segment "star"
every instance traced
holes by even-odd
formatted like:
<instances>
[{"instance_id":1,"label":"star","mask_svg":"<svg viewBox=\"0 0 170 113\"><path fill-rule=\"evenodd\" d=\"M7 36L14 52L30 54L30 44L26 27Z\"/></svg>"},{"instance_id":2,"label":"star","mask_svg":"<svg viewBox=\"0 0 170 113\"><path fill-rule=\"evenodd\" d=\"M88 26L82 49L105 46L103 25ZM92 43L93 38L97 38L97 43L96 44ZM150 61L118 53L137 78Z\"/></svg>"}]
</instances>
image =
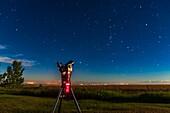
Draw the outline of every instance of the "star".
<instances>
[{"instance_id":1,"label":"star","mask_svg":"<svg viewBox=\"0 0 170 113\"><path fill-rule=\"evenodd\" d=\"M114 56L115 54L113 51L112 55Z\"/></svg>"},{"instance_id":2,"label":"star","mask_svg":"<svg viewBox=\"0 0 170 113\"><path fill-rule=\"evenodd\" d=\"M107 4L103 1L98 2L92 1L86 3L80 0L70 0L71 5L65 1L58 1L54 0L45 2L31 1L24 7L20 4L26 4L22 1L18 2L10 0L5 0L0 4L5 4L0 7L0 26L1 30L0 37L1 37L0 46L8 47L6 49L0 48L0 61L6 62L10 65L10 61L4 61L1 57L5 56L7 58L14 59L13 54L20 53L25 54L16 59L22 58L39 62L39 65L27 68L26 77L30 78L38 72L37 79L42 77L38 75L44 74L49 75L49 79L53 79L53 75L45 72L36 71L39 70L44 70L48 72L55 68L55 61L68 62L65 60L72 60L76 62L74 67L77 72L82 72L80 77L76 78L77 80L81 81L86 77L84 76L91 77L88 73L92 73L97 76L100 76L100 80L108 81L110 77L101 77L101 75L106 75L113 76L113 81L118 81L125 80L124 73L129 81L132 76L134 81L139 79L138 75L141 73L149 79L153 79L155 75L155 69L161 75L159 79L168 77L163 73L168 71L169 61L170 46L169 29L169 23L168 19L170 18L168 5L170 2L170 1L166 0L163 2L167 5L162 6L162 1L149 0L148 2L140 0L136 2L129 2L107 1ZM48 56L48 63L44 61ZM143 80L146 78L139 77ZM31 77L28 73L32 73ZM87 69L90 72L86 72ZM121 75L118 77L115 75ZM92 79L97 81L98 79Z\"/></svg>"},{"instance_id":3,"label":"star","mask_svg":"<svg viewBox=\"0 0 170 113\"><path fill-rule=\"evenodd\" d=\"M159 36L159 39L163 38L161 37L163 36Z\"/></svg>"},{"instance_id":4,"label":"star","mask_svg":"<svg viewBox=\"0 0 170 113\"><path fill-rule=\"evenodd\" d=\"M16 9L11 9L12 12L16 12Z\"/></svg>"}]
</instances>

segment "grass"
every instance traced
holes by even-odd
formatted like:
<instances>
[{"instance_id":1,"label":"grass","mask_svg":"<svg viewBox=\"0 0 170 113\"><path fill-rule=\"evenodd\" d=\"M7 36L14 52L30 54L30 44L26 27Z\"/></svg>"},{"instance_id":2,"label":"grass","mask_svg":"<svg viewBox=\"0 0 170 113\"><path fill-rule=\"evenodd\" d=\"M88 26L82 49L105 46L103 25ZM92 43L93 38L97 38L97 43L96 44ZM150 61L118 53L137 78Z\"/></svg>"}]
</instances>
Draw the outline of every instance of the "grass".
<instances>
[{"instance_id":1,"label":"grass","mask_svg":"<svg viewBox=\"0 0 170 113\"><path fill-rule=\"evenodd\" d=\"M154 87L154 85L149 86L147 85L132 85L130 86L73 86L73 89L80 105L82 111L85 112L104 112L102 113L111 112L125 112L129 113L134 112L138 113L139 112L164 112L162 113L170 112L170 92L169 87L170 89L169 85L162 87L163 85L158 86L158 85ZM0 112L8 113L12 112L21 113L27 112L36 113L50 113L52 109L60 87L58 86L51 86L43 85L43 87L39 87L38 85L34 85L32 86L24 86L24 88L20 89L8 89L0 88ZM77 111L73 101L65 101L63 102L62 111L65 112L75 112Z\"/></svg>"},{"instance_id":2,"label":"grass","mask_svg":"<svg viewBox=\"0 0 170 113\"><path fill-rule=\"evenodd\" d=\"M81 100L82 99L92 99L105 101L116 102L137 102L154 103L170 103L170 91L155 91L135 93L136 92L122 92L118 91L104 90L81 89L75 88L74 90L75 96L76 94L77 99ZM56 98L58 93L59 89L53 90L55 89L12 89L1 89L0 92L0 94L20 95L34 96L37 97L51 97Z\"/></svg>"},{"instance_id":3,"label":"grass","mask_svg":"<svg viewBox=\"0 0 170 113\"><path fill-rule=\"evenodd\" d=\"M13 112L20 113L50 113L56 100L53 98L36 97L26 96L8 95L1 94L0 97L0 106L1 112L8 113L15 113ZM158 112L162 112L167 113L165 112L170 112L170 104L162 104L144 103L116 103L105 101L95 100L91 100L87 99L89 100L80 100L78 101L80 105L82 112L104 112L102 113L111 112L135 112ZM75 112L77 111L73 101L63 101L62 108L62 112Z\"/></svg>"}]
</instances>

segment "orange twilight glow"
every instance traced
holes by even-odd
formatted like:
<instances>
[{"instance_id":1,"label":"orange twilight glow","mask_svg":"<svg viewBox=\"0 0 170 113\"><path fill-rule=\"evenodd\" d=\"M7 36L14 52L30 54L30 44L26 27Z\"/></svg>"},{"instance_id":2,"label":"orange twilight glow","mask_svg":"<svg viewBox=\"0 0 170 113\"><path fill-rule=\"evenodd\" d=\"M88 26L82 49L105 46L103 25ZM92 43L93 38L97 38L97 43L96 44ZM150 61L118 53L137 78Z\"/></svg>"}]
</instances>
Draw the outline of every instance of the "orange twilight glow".
<instances>
[{"instance_id":1,"label":"orange twilight glow","mask_svg":"<svg viewBox=\"0 0 170 113\"><path fill-rule=\"evenodd\" d=\"M35 84L35 82L25 82L28 84Z\"/></svg>"}]
</instances>

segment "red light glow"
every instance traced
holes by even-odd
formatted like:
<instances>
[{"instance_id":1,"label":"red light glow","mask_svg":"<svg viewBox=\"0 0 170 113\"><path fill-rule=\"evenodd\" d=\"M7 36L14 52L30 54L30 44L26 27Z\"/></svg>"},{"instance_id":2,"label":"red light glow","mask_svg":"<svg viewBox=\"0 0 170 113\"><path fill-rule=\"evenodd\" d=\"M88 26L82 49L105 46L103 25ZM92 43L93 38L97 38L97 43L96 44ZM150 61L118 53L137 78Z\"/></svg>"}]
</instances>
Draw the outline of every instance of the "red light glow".
<instances>
[{"instance_id":1,"label":"red light glow","mask_svg":"<svg viewBox=\"0 0 170 113\"><path fill-rule=\"evenodd\" d=\"M69 71L66 73L70 75L72 73Z\"/></svg>"},{"instance_id":2,"label":"red light glow","mask_svg":"<svg viewBox=\"0 0 170 113\"><path fill-rule=\"evenodd\" d=\"M69 93L70 90L68 89L66 89L66 93Z\"/></svg>"},{"instance_id":3,"label":"red light glow","mask_svg":"<svg viewBox=\"0 0 170 113\"><path fill-rule=\"evenodd\" d=\"M70 92L70 83L66 83L66 87L65 92L68 93Z\"/></svg>"},{"instance_id":4,"label":"red light glow","mask_svg":"<svg viewBox=\"0 0 170 113\"><path fill-rule=\"evenodd\" d=\"M70 83L66 83L66 86L70 86Z\"/></svg>"}]
</instances>

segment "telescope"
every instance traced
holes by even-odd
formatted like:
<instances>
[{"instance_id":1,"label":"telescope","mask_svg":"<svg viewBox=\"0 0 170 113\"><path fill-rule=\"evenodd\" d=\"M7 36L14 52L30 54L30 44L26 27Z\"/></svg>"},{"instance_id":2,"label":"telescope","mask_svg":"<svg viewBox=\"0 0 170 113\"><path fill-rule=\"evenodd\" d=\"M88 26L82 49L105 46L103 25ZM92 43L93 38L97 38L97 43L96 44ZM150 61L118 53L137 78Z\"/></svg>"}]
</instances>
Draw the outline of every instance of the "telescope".
<instances>
[{"instance_id":1,"label":"telescope","mask_svg":"<svg viewBox=\"0 0 170 113\"><path fill-rule=\"evenodd\" d=\"M61 76L62 86L61 86L63 89L62 95L64 96L66 100L69 100L71 95L70 96L71 80L72 68L74 64L74 62L72 61L70 61L64 65L61 64L63 63L58 62L57 65L59 68L59 72L60 70Z\"/></svg>"},{"instance_id":2,"label":"telescope","mask_svg":"<svg viewBox=\"0 0 170 113\"><path fill-rule=\"evenodd\" d=\"M58 94L58 96L55 103L52 113L54 113L59 99L60 99L60 105L59 103L58 113L62 112L61 111L61 107L62 101L63 99L67 100L67 101L71 99L72 95L76 106L79 113L81 113L81 111L75 96L73 91L71 87L71 76L73 68L74 63L71 59L69 62L63 65L62 64L61 62L57 62L57 67L59 67L59 70L61 74L61 84L62 82L60 90Z\"/></svg>"}]
</instances>

